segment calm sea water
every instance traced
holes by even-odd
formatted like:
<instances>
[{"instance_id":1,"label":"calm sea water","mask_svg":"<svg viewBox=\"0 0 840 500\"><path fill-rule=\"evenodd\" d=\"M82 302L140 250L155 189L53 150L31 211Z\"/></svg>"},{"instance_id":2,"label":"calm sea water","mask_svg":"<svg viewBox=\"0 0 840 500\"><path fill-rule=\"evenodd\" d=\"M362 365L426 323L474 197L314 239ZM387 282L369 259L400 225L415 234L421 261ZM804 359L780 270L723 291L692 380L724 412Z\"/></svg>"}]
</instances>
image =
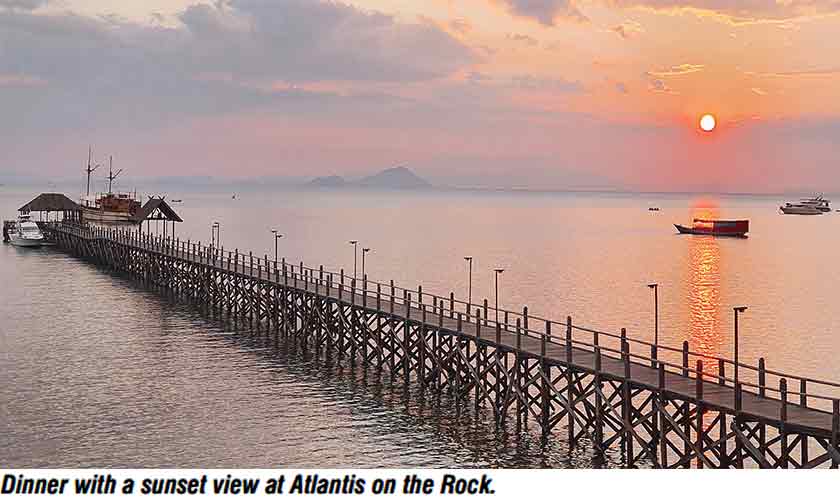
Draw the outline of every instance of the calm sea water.
<instances>
[{"instance_id":1,"label":"calm sea water","mask_svg":"<svg viewBox=\"0 0 840 500\"><path fill-rule=\"evenodd\" d=\"M732 355L732 306L750 306L742 318L741 359L749 363L764 355L770 368L834 380L839 379L840 319L834 315L840 272L840 213L814 217L781 216L776 209L783 198L730 196L484 193L280 192L247 194L179 193L184 202L175 206L186 221L177 228L180 238L209 240L211 223L220 221L222 246L274 255L273 228L283 234L278 251L290 261L353 271L353 238L372 249L365 262L370 278L445 294L466 295L467 270L463 255L474 256L473 298L494 300L492 268L501 267L500 305L558 319L572 314L575 323L649 339L653 336L653 298L647 283L660 283L660 335L663 343L677 346L687 339L694 350L715 355ZM490 417L456 416L448 400L425 397L356 367L328 365L282 346L278 349L171 298L164 297L51 249L20 249L3 244L0 253L0 407L0 466L73 466L426 467L463 466L570 467L617 466L618 458L595 459L584 449L568 450L560 436L542 445L537 435L497 432ZM696 214L751 219L751 233L747 240L678 236L671 223L689 222ZM0 209L6 218L40 190L0 189Z\"/></svg>"}]
</instances>

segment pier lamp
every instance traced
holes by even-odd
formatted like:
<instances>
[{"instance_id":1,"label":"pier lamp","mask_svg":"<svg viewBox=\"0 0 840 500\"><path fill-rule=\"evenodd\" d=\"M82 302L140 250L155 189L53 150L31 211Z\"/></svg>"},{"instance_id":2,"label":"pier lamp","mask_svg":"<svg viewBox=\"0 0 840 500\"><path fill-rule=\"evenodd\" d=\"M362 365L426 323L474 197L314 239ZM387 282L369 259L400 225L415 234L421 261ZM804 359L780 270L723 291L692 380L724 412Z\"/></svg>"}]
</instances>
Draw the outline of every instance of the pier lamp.
<instances>
[{"instance_id":1,"label":"pier lamp","mask_svg":"<svg viewBox=\"0 0 840 500\"><path fill-rule=\"evenodd\" d=\"M358 240L351 240L348 242L354 246L354 281L357 277L357 248Z\"/></svg>"},{"instance_id":2,"label":"pier lamp","mask_svg":"<svg viewBox=\"0 0 840 500\"><path fill-rule=\"evenodd\" d=\"M220 224L218 221L214 221L211 227L211 247L215 246L219 244L220 236Z\"/></svg>"},{"instance_id":3,"label":"pier lamp","mask_svg":"<svg viewBox=\"0 0 840 500\"><path fill-rule=\"evenodd\" d=\"M654 294L655 322L655 327L654 346L658 348L658 327L659 323L658 302L658 283L654 283L646 285L651 289L652 289Z\"/></svg>"},{"instance_id":4,"label":"pier lamp","mask_svg":"<svg viewBox=\"0 0 840 500\"><path fill-rule=\"evenodd\" d=\"M739 381L738 372L739 374L739 314L744 312L749 308L743 306L733 308L734 312L734 376L735 384L737 385Z\"/></svg>"},{"instance_id":5,"label":"pier lamp","mask_svg":"<svg viewBox=\"0 0 840 500\"><path fill-rule=\"evenodd\" d=\"M473 257L469 256L465 256L463 259L469 263L468 280L468 289L467 314L468 319L471 311L471 293L472 271L472 265Z\"/></svg>"},{"instance_id":6,"label":"pier lamp","mask_svg":"<svg viewBox=\"0 0 840 500\"><path fill-rule=\"evenodd\" d=\"M272 232L274 236L275 256L275 264L278 260L278 240L284 236L280 234L279 234L277 230L273 230L270 232Z\"/></svg>"},{"instance_id":7,"label":"pier lamp","mask_svg":"<svg viewBox=\"0 0 840 500\"><path fill-rule=\"evenodd\" d=\"M495 319L497 326L499 323L499 298L498 283L500 274L504 272L504 269L500 268L494 269L495 277L495 308L496 310L495 315Z\"/></svg>"},{"instance_id":8,"label":"pier lamp","mask_svg":"<svg viewBox=\"0 0 840 500\"><path fill-rule=\"evenodd\" d=\"M363 248L362 251L362 275L364 280L366 276L365 269L365 255L372 250L370 249L372 248Z\"/></svg>"}]
</instances>

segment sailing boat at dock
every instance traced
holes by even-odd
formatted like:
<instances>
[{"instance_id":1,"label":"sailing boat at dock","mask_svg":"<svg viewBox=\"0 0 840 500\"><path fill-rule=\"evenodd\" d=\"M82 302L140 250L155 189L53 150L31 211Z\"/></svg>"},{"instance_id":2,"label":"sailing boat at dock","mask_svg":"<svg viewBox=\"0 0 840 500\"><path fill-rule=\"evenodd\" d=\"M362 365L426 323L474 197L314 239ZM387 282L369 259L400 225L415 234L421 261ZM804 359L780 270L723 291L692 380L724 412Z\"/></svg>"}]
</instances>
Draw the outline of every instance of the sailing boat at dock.
<instances>
[{"instance_id":1,"label":"sailing boat at dock","mask_svg":"<svg viewBox=\"0 0 840 500\"><path fill-rule=\"evenodd\" d=\"M134 224L132 218L141 207L141 203L137 198L136 192L132 193L113 193L113 181L123 172L120 168L115 174L113 168L113 156L109 158L108 193L97 193L91 196L90 191L90 174L97 169L99 165L91 166L91 152L89 148L89 158L86 170L87 176L87 195L81 199L82 215L84 220L91 223L108 225L119 224Z\"/></svg>"}]
</instances>

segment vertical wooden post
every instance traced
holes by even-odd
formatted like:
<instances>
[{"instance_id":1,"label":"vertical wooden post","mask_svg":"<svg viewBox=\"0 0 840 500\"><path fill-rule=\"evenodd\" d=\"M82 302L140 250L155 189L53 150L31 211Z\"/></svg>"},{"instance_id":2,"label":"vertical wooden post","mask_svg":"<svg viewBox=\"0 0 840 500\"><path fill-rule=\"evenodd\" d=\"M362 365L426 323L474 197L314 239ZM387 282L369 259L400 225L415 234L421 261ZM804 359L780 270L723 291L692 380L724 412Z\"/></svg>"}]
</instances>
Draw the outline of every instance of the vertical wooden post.
<instances>
[{"instance_id":1,"label":"vertical wooden post","mask_svg":"<svg viewBox=\"0 0 840 500\"><path fill-rule=\"evenodd\" d=\"M786 426L788 415L787 407L788 405L788 399L787 380L783 378L779 381L780 387L780 397L781 401L780 414L780 428L779 430L781 442L780 467L784 469L788 468L789 459L788 436Z\"/></svg>"},{"instance_id":2,"label":"vertical wooden post","mask_svg":"<svg viewBox=\"0 0 840 500\"><path fill-rule=\"evenodd\" d=\"M602 391L603 387L601 374L602 366L601 350L599 342L599 335L596 330L593 334L593 340L595 360L594 361L594 391L595 407L594 411L595 415L595 445L600 451L603 447L603 404Z\"/></svg>"},{"instance_id":3,"label":"vertical wooden post","mask_svg":"<svg viewBox=\"0 0 840 500\"><path fill-rule=\"evenodd\" d=\"M501 344L501 325L498 323L496 323L495 334L496 332L495 339L495 340L497 344Z\"/></svg>"},{"instance_id":4,"label":"vertical wooden post","mask_svg":"<svg viewBox=\"0 0 840 500\"><path fill-rule=\"evenodd\" d=\"M489 325L488 320L488 300L485 298L483 302L483 310L485 326Z\"/></svg>"},{"instance_id":5,"label":"vertical wooden post","mask_svg":"<svg viewBox=\"0 0 840 500\"><path fill-rule=\"evenodd\" d=\"M696 438L695 445L698 450L703 450L703 446L705 434L705 429L703 423L704 408L703 401L703 362L701 358L696 361L696 391L695 389L696 405L695 424ZM703 469L704 462L698 456L697 463L697 468Z\"/></svg>"},{"instance_id":6,"label":"vertical wooden post","mask_svg":"<svg viewBox=\"0 0 840 500\"><path fill-rule=\"evenodd\" d=\"M688 341L684 341L682 347L682 362L683 376L688 378L689 374L689 345Z\"/></svg>"},{"instance_id":7,"label":"vertical wooden post","mask_svg":"<svg viewBox=\"0 0 840 500\"><path fill-rule=\"evenodd\" d=\"M840 438L840 400L834 399L832 402L832 429L830 445L835 452L840 452L840 448L838 448L838 441ZM832 454L831 469L837 469L840 464L836 458L836 453Z\"/></svg>"},{"instance_id":8,"label":"vertical wooden post","mask_svg":"<svg viewBox=\"0 0 840 500\"><path fill-rule=\"evenodd\" d=\"M725 373L725 363L723 359L718 359L718 378L720 385L726 386Z\"/></svg>"},{"instance_id":9,"label":"vertical wooden post","mask_svg":"<svg viewBox=\"0 0 840 500\"><path fill-rule=\"evenodd\" d=\"M522 317L523 315L522 324L523 330L526 336L528 336L529 331L528 316L528 307L526 306L524 307L523 308L523 312Z\"/></svg>"},{"instance_id":10,"label":"vertical wooden post","mask_svg":"<svg viewBox=\"0 0 840 500\"><path fill-rule=\"evenodd\" d=\"M758 361L758 373L759 397L766 397L766 375L765 358L761 356Z\"/></svg>"},{"instance_id":11,"label":"vertical wooden post","mask_svg":"<svg viewBox=\"0 0 840 500\"><path fill-rule=\"evenodd\" d=\"M667 435L669 423L663 414L660 420L661 426L661 432L659 438L660 462L660 467L667 468L668 462L668 448ZM658 366L658 412L662 414L666 413L667 409L667 403L665 393L665 364L661 362Z\"/></svg>"},{"instance_id":12,"label":"vertical wooden post","mask_svg":"<svg viewBox=\"0 0 840 500\"><path fill-rule=\"evenodd\" d=\"M450 310L449 315L450 319L454 317L455 301L454 296L454 292L450 292L450 304L449 306Z\"/></svg>"},{"instance_id":13,"label":"vertical wooden post","mask_svg":"<svg viewBox=\"0 0 840 500\"><path fill-rule=\"evenodd\" d=\"M800 390L799 388L800 396L800 405L803 407L807 407L807 384L804 378L800 380Z\"/></svg>"},{"instance_id":14,"label":"vertical wooden post","mask_svg":"<svg viewBox=\"0 0 840 500\"><path fill-rule=\"evenodd\" d=\"M367 308L367 277L365 273L362 278L362 304L363 308Z\"/></svg>"},{"instance_id":15,"label":"vertical wooden post","mask_svg":"<svg viewBox=\"0 0 840 500\"><path fill-rule=\"evenodd\" d=\"M476 328L475 333L476 331L476 337L479 338L481 337L481 324L480 320L481 314L480 310L476 310Z\"/></svg>"},{"instance_id":16,"label":"vertical wooden post","mask_svg":"<svg viewBox=\"0 0 840 500\"><path fill-rule=\"evenodd\" d=\"M567 316L565 341L566 347L566 360L569 365L571 365L573 358L572 318L571 316Z\"/></svg>"},{"instance_id":17,"label":"vertical wooden post","mask_svg":"<svg viewBox=\"0 0 840 500\"><path fill-rule=\"evenodd\" d=\"M632 393L630 385L631 376L630 355L630 347L627 338L626 328L621 328L621 356L624 368L624 377L622 381L622 418L624 423L624 427L622 431L622 447L626 452L626 462L629 467L633 467L635 458L632 433L629 431L632 427Z\"/></svg>"},{"instance_id":18,"label":"vertical wooden post","mask_svg":"<svg viewBox=\"0 0 840 500\"><path fill-rule=\"evenodd\" d=\"M517 317L516 322L516 347L517 351L521 350L521 319Z\"/></svg>"},{"instance_id":19,"label":"vertical wooden post","mask_svg":"<svg viewBox=\"0 0 840 500\"><path fill-rule=\"evenodd\" d=\"M411 300L411 293L406 291L406 311L403 332L403 367L404 381L407 386L410 380L410 372L409 374L410 366L410 345L409 341L410 337L410 322Z\"/></svg>"},{"instance_id":20,"label":"vertical wooden post","mask_svg":"<svg viewBox=\"0 0 840 500\"><path fill-rule=\"evenodd\" d=\"M545 334L540 337L540 344L541 348L540 353L542 357L546 356L547 338L551 336L551 322L546 320L545 327Z\"/></svg>"}]
</instances>

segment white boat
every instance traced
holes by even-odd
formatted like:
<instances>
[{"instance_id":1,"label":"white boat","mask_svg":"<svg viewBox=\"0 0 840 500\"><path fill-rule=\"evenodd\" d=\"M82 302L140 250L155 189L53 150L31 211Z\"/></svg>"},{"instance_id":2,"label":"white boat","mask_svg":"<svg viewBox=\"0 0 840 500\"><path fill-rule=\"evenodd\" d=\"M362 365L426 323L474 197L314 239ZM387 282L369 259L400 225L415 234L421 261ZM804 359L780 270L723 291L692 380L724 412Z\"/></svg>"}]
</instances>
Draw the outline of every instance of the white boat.
<instances>
[{"instance_id":1,"label":"white boat","mask_svg":"<svg viewBox=\"0 0 840 500\"><path fill-rule=\"evenodd\" d=\"M787 203L783 206L780 206L780 210L785 214L802 215L822 215L824 212L815 206L811 204L797 204Z\"/></svg>"},{"instance_id":2,"label":"white boat","mask_svg":"<svg viewBox=\"0 0 840 500\"><path fill-rule=\"evenodd\" d=\"M40 247L44 242L44 237L37 224L31 220L29 215L20 215L18 219L13 226L7 229L7 235L11 244L23 247Z\"/></svg>"},{"instance_id":3,"label":"white boat","mask_svg":"<svg viewBox=\"0 0 840 500\"><path fill-rule=\"evenodd\" d=\"M818 195L818 196L810 198L805 198L800 200L799 204L803 205L812 206L822 212L831 212L830 200L825 199L822 195Z\"/></svg>"}]
</instances>

